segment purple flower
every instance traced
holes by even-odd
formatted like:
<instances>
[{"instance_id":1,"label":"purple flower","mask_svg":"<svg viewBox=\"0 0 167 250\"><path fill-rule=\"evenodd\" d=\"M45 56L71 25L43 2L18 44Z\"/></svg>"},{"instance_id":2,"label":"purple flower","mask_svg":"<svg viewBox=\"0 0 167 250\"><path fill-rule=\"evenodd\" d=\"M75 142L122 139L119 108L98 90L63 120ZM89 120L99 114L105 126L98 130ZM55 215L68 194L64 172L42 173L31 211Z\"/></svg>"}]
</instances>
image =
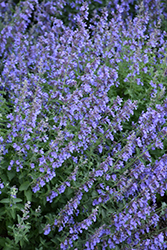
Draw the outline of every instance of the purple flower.
<instances>
[{"instance_id":1,"label":"purple flower","mask_svg":"<svg viewBox=\"0 0 167 250\"><path fill-rule=\"evenodd\" d=\"M42 164L46 163L46 161L44 157L45 156L43 156L39 158L39 166L44 165Z\"/></svg>"},{"instance_id":2,"label":"purple flower","mask_svg":"<svg viewBox=\"0 0 167 250\"><path fill-rule=\"evenodd\" d=\"M36 186L32 188L33 192L35 193L40 190L39 184L36 185Z\"/></svg>"},{"instance_id":3,"label":"purple flower","mask_svg":"<svg viewBox=\"0 0 167 250\"><path fill-rule=\"evenodd\" d=\"M98 170L96 171L94 176L96 177L101 176L103 175L103 171L102 170Z\"/></svg>"},{"instance_id":4,"label":"purple flower","mask_svg":"<svg viewBox=\"0 0 167 250\"><path fill-rule=\"evenodd\" d=\"M46 182L45 184L44 180L41 179L40 182L41 187L45 186Z\"/></svg>"},{"instance_id":5,"label":"purple flower","mask_svg":"<svg viewBox=\"0 0 167 250\"><path fill-rule=\"evenodd\" d=\"M0 188L1 189L5 188L4 187L3 181L1 184L0 182ZM0 191L0 195L2 193L1 190Z\"/></svg>"},{"instance_id":6,"label":"purple flower","mask_svg":"<svg viewBox=\"0 0 167 250\"><path fill-rule=\"evenodd\" d=\"M161 5L157 8L156 1L144 1L143 9L139 11L139 7L133 0L121 1L116 0L106 6L99 15L96 9L89 23L89 5L91 1L67 1L63 0L42 2L27 0L15 6L7 1L0 3L1 34L0 41L0 53L3 63L0 80L3 90L7 91L12 109L5 117L9 120L6 124L7 130L7 135L1 135L0 141L3 155L2 166L2 172L9 171L6 179L14 181L12 177L14 172L25 189L25 183L24 176L31 177L33 195L38 202L46 203L50 208L49 214L44 215L48 221L44 230L45 239L52 229L56 228L57 237L63 239L56 247L63 249L75 249L82 244L81 240L86 238L85 248L94 250L99 245L101 249L115 248L119 245L126 249L165 249L165 234L160 232L147 240L147 235L153 227L160 226L160 216L156 210L156 194L164 195L167 188L166 180L167 176L166 170L167 158L165 154L165 140L167 133L166 125L167 113L167 102L164 98L165 94L164 83L159 83L156 74L163 76L166 65L165 57L166 49L165 37L159 28L149 22L157 19L164 12ZM150 98L147 109L140 114L140 101L125 100L128 94L121 92L125 89L133 96L132 90L146 94L144 102ZM64 12L69 22L68 28L59 18ZM132 4L138 13L134 18L129 15ZM65 5L74 9L74 13L67 13ZM5 182L1 182L0 189L7 187ZM41 186L45 192L41 197L39 193ZM23 190L27 198L29 194L29 190ZM158 149L158 156L152 151ZM30 24L32 15L35 22ZM91 210L92 206L96 206L95 210ZM135 120L131 126L134 114ZM84 156L84 160L78 156ZM122 97L117 96L118 92Z\"/></svg>"},{"instance_id":7,"label":"purple flower","mask_svg":"<svg viewBox=\"0 0 167 250\"><path fill-rule=\"evenodd\" d=\"M66 188L66 186L65 185L61 185L58 189L58 190L61 195L62 192L63 194Z\"/></svg>"},{"instance_id":8,"label":"purple flower","mask_svg":"<svg viewBox=\"0 0 167 250\"><path fill-rule=\"evenodd\" d=\"M50 225L49 224L45 226L47 227L44 228L44 235L48 235L50 233L51 229Z\"/></svg>"}]
</instances>

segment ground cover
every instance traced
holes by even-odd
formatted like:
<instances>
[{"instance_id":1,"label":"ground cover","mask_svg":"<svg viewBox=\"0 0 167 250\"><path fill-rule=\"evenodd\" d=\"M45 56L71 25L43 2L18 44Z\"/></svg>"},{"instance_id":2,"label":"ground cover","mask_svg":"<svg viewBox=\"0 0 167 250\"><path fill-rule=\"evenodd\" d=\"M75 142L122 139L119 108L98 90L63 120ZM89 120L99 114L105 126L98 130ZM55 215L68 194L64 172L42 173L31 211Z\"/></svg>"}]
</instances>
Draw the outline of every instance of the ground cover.
<instances>
[{"instance_id":1,"label":"ground cover","mask_svg":"<svg viewBox=\"0 0 167 250\"><path fill-rule=\"evenodd\" d=\"M103 8L90 17L88 2L78 1L78 5L69 1L77 11L68 16L69 25L65 24L59 17L64 10L65 1L48 2L26 0L19 3L13 8L12 1L0 3L1 17L0 54L1 58L0 93L0 203L0 248L5 249L32 249L36 250L55 249L135 249L167 249L167 100L166 90L167 86L166 64L167 50L166 33L162 30L161 20L164 22L165 16L161 19L162 7L155 2L150 6L150 1L145 1L142 6L138 0L136 7L131 5L134 1L121 2L113 1L112 5L113 11ZM131 15L127 13L131 8L136 12ZM95 5L90 3L90 10Z\"/></svg>"}]
</instances>

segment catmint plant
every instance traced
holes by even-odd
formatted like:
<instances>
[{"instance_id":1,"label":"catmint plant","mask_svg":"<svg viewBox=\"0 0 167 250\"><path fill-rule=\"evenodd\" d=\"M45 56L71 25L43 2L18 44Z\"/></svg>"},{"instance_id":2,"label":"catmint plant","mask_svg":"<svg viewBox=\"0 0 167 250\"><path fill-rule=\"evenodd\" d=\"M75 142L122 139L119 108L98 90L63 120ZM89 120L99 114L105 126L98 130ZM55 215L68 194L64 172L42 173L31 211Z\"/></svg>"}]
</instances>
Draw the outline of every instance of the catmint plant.
<instances>
[{"instance_id":1,"label":"catmint plant","mask_svg":"<svg viewBox=\"0 0 167 250\"><path fill-rule=\"evenodd\" d=\"M18 215L17 214L18 220L18 224L16 226L10 227L9 225L9 228L11 228L13 232L15 240L15 241L16 246L19 242L20 244L20 246L23 247L25 243L23 242L28 241L28 238L26 237L26 233L29 232L30 228L31 228L30 223L26 222L25 222L29 217L29 213L30 203L32 203L28 201L25 205L24 209L22 210L23 214L23 217L21 217Z\"/></svg>"},{"instance_id":2,"label":"catmint plant","mask_svg":"<svg viewBox=\"0 0 167 250\"><path fill-rule=\"evenodd\" d=\"M145 1L137 8L139 1L113 1L97 11L93 11L91 19L89 11L102 3L96 3L80 1L35 1L27 0L16 5L13 13L9 12L2 16L0 53L3 63L1 71L0 114L0 152L1 156L0 181L0 246L4 249L79 249L166 249L167 230L166 226L167 168L167 139L166 59L167 45L165 38L166 33L161 31L161 19L156 18L163 6L154 9L156 1L151 5L150 1ZM59 18L61 14L66 13L69 6L76 10L68 16L69 26ZM134 4L137 13L130 15L130 4ZM7 2L3 1L0 8L5 8Z\"/></svg>"}]
</instances>

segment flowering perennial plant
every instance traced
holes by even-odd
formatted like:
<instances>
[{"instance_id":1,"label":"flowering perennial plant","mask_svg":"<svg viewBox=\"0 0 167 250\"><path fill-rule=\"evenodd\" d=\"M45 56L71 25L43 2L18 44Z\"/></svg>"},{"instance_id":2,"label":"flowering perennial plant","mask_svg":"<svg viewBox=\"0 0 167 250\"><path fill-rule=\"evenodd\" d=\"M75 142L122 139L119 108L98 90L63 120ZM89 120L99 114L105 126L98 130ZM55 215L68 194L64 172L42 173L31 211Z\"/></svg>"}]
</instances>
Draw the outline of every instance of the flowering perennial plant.
<instances>
[{"instance_id":1,"label":"flowering perennial plant","mask_svg":"<svg viewBox=\"0 0 167 250\"><path fill-rule=\"evenodd\" d=\"M82 249L86 250L101 249L124 249L128 250L167 249L167 115L166 80L167 49L166 32L161 29L161 20L164 10L164 1L136 1L105 1L105 7L101 1L40 1L25 0L16 5L10 1L1 1L0 6L0 143L0 222L0 248L7 249L63 249ZM74 10L68 16L68 24L64 16L69 8ZM134 9L130 13L132 5Z\"/></svg>"}]
</instances>

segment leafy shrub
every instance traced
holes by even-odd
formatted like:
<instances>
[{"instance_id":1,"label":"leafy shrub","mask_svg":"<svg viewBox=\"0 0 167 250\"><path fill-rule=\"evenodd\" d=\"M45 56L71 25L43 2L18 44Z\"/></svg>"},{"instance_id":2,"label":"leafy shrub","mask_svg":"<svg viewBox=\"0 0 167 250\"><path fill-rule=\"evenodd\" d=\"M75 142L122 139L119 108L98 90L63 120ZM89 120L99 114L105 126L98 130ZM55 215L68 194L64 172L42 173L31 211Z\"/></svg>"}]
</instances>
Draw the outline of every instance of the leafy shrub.
<instances>
[{"instance_id":1,"label":"leafy shrub","mask_svg":"<svg viewBox=\"0 0 167 250\"><path fill-rule=\"evenodd\" d=\"M116 5L111 19L106 7L102 10L100 16L96 10L88 27L89 8L85 1L75 16L76 27L67 26L51 12L62 8L64 1L57 1L54 6L42 2L27 0L17 5L12 15L10 11L1 31L1 40L0 53L2 58L0 104L1 157L0 180L0 246L4 249L114 249L166 249L167 229L166 205L167 189L167 138L166 58L167 46L165 35L161 30L160 22L149 24L152 12L143 12L142 7L135 18L125 18L122 14L128 7L129 2ZM35 23L28 28L33 11Z\"/></svg>"}]
</instances>

